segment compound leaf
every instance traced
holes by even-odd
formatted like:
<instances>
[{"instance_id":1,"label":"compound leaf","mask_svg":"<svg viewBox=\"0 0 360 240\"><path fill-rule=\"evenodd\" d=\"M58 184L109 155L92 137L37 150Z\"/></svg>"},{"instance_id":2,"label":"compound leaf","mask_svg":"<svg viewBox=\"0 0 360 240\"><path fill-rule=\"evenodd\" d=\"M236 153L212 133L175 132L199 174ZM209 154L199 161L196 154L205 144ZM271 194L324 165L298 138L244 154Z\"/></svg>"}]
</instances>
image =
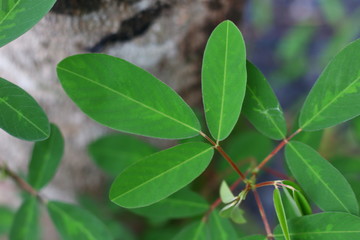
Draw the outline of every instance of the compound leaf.
<instances>
[{"instance_id":1,"label":"compound leaf","mask_svg":"<svg viewBox=\"0 0 360 240\"><path fill-rule=\"evenodd\" d=\"M246 53L244 40L238 28L230 21L224 21L218 25L212 33L205 48L202 70L202 90L206 121L211 134L218 141L225 139L229 135L236 123L240 114L246 88Z\"/></svg>"},{"instance_id":2,"label":"compound leaf","mask_svg":"<svg viewBox=\"0 0 360 240\"><path fill-rule=\"evenodd\" d=\"M243 112L248 120L253 124L256 129L268 137L274 139L278 140L286 138L286 124L285 120L284 115L281 108L276 96L273 91L271 87L264 76L253 64L247 61L247 79L246 94L244 102Z\"/></svg>"},{"instance_id":3,"label":"compound leaf","mask_svg":"<svg viewBox=\"0 0 360 240\"><path fill-rule=\"evenodd\" d=\"M302 108L299 120L299 124L302 129L309 131L316 130L332 126L341 123L354 117L360 114L360 40L357 40L346 47L329 63L311 90Z\"/></svg>"},{"instance_id":4,"label":"compound leaf","mask_svg":"<svg viewBox=\"0 0 360 240\"><path fill-rule=\"evenodd\" d=\"M337 211L358 214L358 204L354 193L349 184L340 172L318 153L310 147L302 143L294 141L291 141L286 147L285 154L287 163L292 173L303 189L312 200L324 211Z\"/></svg>"},{"instance_id":5,"label":"compound leaf","mask_svg":"<svg viewBox=\"0 0 360 240\"><path fill-rule=\"evenodd\" d=\"M28 183L36 189L40 189L46 185L52 179L56 172L58 166L61 160L64 150L64 140L62 135L59 129L55 124L51 124L51 130L50 137L43 141L35 143L29 167Z\"/></svg>"},{"instance_id":6,"label":"compound leaf","mask_svg":"<svg viewBox=\"0 0 360 240\"><path fill-rule=\"evenodd\" d=\"M110 233L106 226L98 219L87 211L77 206L65 203L52 201L47 204L47 208L50 216L62 239L65 240L75 240L79 239L90 240L96 240L100 239L105 240L112 240L113 238Z\"/></svg>"},{"instance_id":7,"label":"compound leaf","mask_svg":"<svg viewBox=\"0 0 360 240\"><path fill-rule=\"evenodd\" d=\"M144 207L161 200L184 187L201 174L209 164L213 155L213 148L207 144L199 142L192 142L179 145L154 154L139 161L129 167L119 174L113 183L110 190L110 200L123 207L129 208Z\"/></svg>"},{"instance_id":8,"label":"compound leaf","mask_svg":"<svg viewBox=\"0 0 360 240\"><path fill-rule=\"evenodd\" d=\"M0 6L0 47L15 39L27 31L32 27L49 11L56 1L57 0L38 0L34 1L22 0L2 0Z\"/></svg>"},{"instance_id":9,"label":"compound leaf","mask_svg":"<svg viewBox=\"0 0 360 240\"><path fill-rule=\"evenodd\" d=\"M147 136L171 139L178 139L191 137L197 135L200 130L200 124L192 110L175 91L146 71L124 60L103 54L79 54L67 58L61 61L57 67L57 73L61 83L65 91L68 95L84 113L101 124L120 131Z\"/></svg>"},{"instance_id":10,"label":"compound leaf","mask_svg":"<svg viewBox=\"0 0 360 240\"><path fill-rule=\"evenodd\" d=\"M39 141L48 138L50 132L50 128L48 119L44 112L37 102L26 92L22 89L14 84L0 77L0 127L12 136L25 140L32 141Z\"/></svg>"}]
</instances>

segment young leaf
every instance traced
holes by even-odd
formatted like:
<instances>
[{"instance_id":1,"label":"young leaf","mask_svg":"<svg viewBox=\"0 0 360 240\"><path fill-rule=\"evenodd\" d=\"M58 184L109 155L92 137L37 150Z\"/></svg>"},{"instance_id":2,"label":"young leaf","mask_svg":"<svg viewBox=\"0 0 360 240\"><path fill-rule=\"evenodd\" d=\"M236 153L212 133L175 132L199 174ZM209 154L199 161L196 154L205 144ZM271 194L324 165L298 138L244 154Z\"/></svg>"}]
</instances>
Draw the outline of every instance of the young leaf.
<instances>
[{"instance_id":1,"label":"young leaf","mask_svg":"<svg viewBox=\"0 0 360 240\"><path fill-rule=\"evenodd\" d=\"M6 234L8 234L9 231L15 215L13 211L7 208L3 207L0 206L0 236Z\"/></svg>"},{"instance_id":2,"label":"young leaf","mask_svg":"<svg viewBox=\"0 0 360 240\"><path fill-rule=\"evenodd\" d=\"M35 197L31 197L25 200L16 214L10 231L9 240L30 240L39 238L39 212L37 200Z\"/></svg>"},{"instance_id":3,"label":"young leaf","mask_svg":"<svg viewBox=\"0 0 360 240\"><path fill-rule=\"evenodd\" d=\"M302 129L309 131L316 130L332 126L341 123L354 117L360 114L360 72L358 71L360 66L360 39L352 43L342 50L327 66L311 90L304 104L300 114L299 124Z\"/></svg>"},{"instance_id":4,"label":"young leaf","mask_svg":"<svg viewBox=\"0 0 360 240\"><path fill-rule=\"evenodd\" d=\"M94 240L100 239L105 240L111 240L113 239L109 231L105 225L93 215L87 211L81 208L74 205L58 202L51 201L47 204L47 208L50 216L62 239L65 240L75 240L79 239Z\"/></svg>"},{"instance_id":5,"label":"young leaf","mask_svg":"<svg viewBox=\"0 0 360 240\"><path fill-rule=\"evenodd\" d=\"M110 200L123 207L130 208L142 207L147 206L163 199L187 185L202 173L209 164L214 152L212 147L208 144L196 142L179 145L154 154L146 158L135 163L120 173L113 183L110 190Z\"/></svg>"},{"instance_id":6,"label":"young leaf","mask_svg":"<svg viewBox=\"0 0 360 240\"><path fill-rule=\"evenodd\" d=\"M285 186L283 189L283 194L282 192L281 197L286 215L287 219L289 219L295 217L299 217L303 216L303 215L300 208L294 199L293 195L288 191L292 191L290 190L288 190Z\"/></svg>"},{"instance_id":7,"label":"young leaf","mask_svg":"<svg viewBox=\"0 0 360 240\"><path fill-rule=\"evenodd\" d=\"M222 202L226 204L231 202L233 201L235 197L229 187L225 181L222 181L220 188L220 197L222 201Z\"/></svg>"},{"instance_id":8,"label":"young leaf","mask_svg":"<svg viewBox=\"0 0 360 240\"><path fill-rule=\"evenodd\" d=\"M253 124L256 129L268 137L277 140L284 139L286 136L286 124L284 116L281 108L276 96L273 91L271 87L267 81L262 73L251 63L247 60L247 79L246 94L244 102L243 112L248 120Z\"/></svg>"},{"instance_id":9,"label":"young leaf","mask_svg":"<svg viewBox=\"0 0 360 240\"><path fill-rule=\"evenodd\" d=\"M218 25L212 33L208 41L204 54L202 70L202 89L206 120L209 129L212 136L219 141L224 139L229 135L236 123L240 114L243 100L245 95L246 81L246 53L244 40L238 28L230 21L224 21Z\"/></svg>"},{"instance_id":10,"label":"young leaf","mask_svg":"<svg viewBox=\"0 0 360 240\"><path fill-rule=\"evenodd\" d=\"M324 211L336 211L347 212L357 214L359 210L357 201L353 191L348 183L338 170L334 167L318 153L310 147L302 143L294 141L291 141L286 147L285 154L288 165L293 175L310 198Z\"/></svg>"},{"instance_id":11,"label":"young leaf","mask_svg":"<svg viewBox=\"0 0 360 240\"><path fill-rule=\"evenodd\" d=\"M328 213L323 213L317 214L296 218L290 219L288 222L289 230L292 240L351 240L360 239L360 218L356 216L346 213L330 212ZM274 230L276 240L281 240L285 239L283 235L280 227L279 226Z\"/></svg>"},{"instance_id":12,"label":"young leaf","mask_svg":"<svg viewBox=\"0 0 360 240\"><path fill-rule=\"evenodd\" d=\"M1 4L0 13L0 47L15 39L27 31L32 27L49 11L56 1L57 0L38 0L34 1L20 0L2 0L0 6Z\"/></svg>"},{"instance_id":13,"label":"young leaf","mask_svg":"<svg viewBox=\"0 0 360 240\"><path fill-rule=\"evenodd\" d=\"M83 112L96 121L104 125L117 130L125 132L160 138L177 139L192 137L198 134L200 130L200 124L194 113L191 109L176 92L149 73L142 69L124 60L103 54L81 54L69 57L61 61L57 67L57 73L64 90Z\"/></svg>"},{"instance_id":14,"label":"young leaf","mask_svg":"<svg viewBox=\"0 0 360 240\"><path fill-rule=\"evenodd\" d=\"M37 102L26 92L21 88L2 78L0 78L0 127L11 135L24 140L33 141L38 141L46 139L49 135L50 129L48 119L44 112Z\"/></svg>"},{"instance_id":15,"label":"young leaf","mask_svg":"<svg viewBox=\"0 0 360 240\"><path fill-rule=\"evenodd\" d=\"M49 138L43 141L35 143L29 167L28 183L36 189L40 189L46 185L52 179L56 172L58 166L62 157L64 149L64 140L60 131L56 125L51 124L51 133Z\"/></svg>"},{"instance_id":16,"label":"young leaf","mask_svg":"<svg viewBox=\"0 0 360 240\"><path fill-rule=\"evenodd\" d=\"M172 239L173 240L207 240L208 238L207 229L208 231L207 227L203 221L197 221L199 222L195 222L187 226Z\"/></svg>"},{"instance_id":17,"label":"young leaf","mask_svg":"<svg viewBox=\"0 0 360 240\"><path fill-rule=\"evenodd\" d=\"M284 183L283 184L289 185L295 188L298 191L292 191L292 193L291 195L300 211L301 211L301 215L308 215L312 214L312 210L310 205L307 199L304 195L305 194L303 190L295 183L291 181L287 180L286 180L282 182ZM284 191L287 191L287 188L284 187Z\"/></svg>"},{"instance_id":18,"label":"young leaf","mask_svg":"<svg viewBox=\"0 0 360 240\"><path fill-rule=\"evenodd\" d=\"M175 193L169 197L160 201L160 202L154 204L147 207L141 208L131 209L131 211L135 213L155 220L162 221L170 219L183 218L189 217L196 216L205 212L209 209L209 206L205 200L200 195L185 188Z\"/></svg>"},{"instance_id":19,"label":"young leaf","mask_svg":"<svg viewBox=\"0 0 360 240\"><path fill-rule=\"evenodd\" d=\"M95 164L111 176L115 177L116 176L127 167L139 160L155 152L156 152L156 148L147 143L136 138L132 136L124 135L109 135L100 138L93 142L89 145L88 150Z\"/></svg>"},{"instance_id":20,"label":"young leaf","mask_svg":"<svg viewBox=\"0 0 360 240\"><path fill-rule=\"evenodd\" d=\"M287 220L280 192L278 188L275 188L273 194L273 200L276 213L278 219L280 224L281 228L286 240L291 240L289 233L287 222Z\"/></svg>"},{"instance_id":21,"label":"young leaf","mask_svg":"<svg viewBox=\"0 0 360 240\"><path fill-rule=\"evenodd\" d=\"M230 240L237 239L237 234L234 228L231 223L228 219L221 218L219 217L219 213L217 211L213 211L210 216L209 223L209 229L210 235L213 240L219 239L224 240Z\"/></svg>"}]
</instances>

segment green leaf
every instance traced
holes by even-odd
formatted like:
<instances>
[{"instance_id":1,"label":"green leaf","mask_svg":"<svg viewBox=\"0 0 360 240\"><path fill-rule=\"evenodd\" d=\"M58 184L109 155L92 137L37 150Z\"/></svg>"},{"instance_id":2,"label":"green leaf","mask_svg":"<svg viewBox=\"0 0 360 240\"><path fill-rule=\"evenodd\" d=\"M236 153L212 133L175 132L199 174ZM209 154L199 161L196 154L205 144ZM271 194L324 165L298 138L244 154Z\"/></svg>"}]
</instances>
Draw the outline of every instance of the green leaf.
<instances>
[{"instance_id":1,"label":"green leaf","mask_svg":"<svg viewBox=\"0 0 360 240\"><path fill-rule=\"evenodd\" d=\"M348 183L341 173L318 153L310 147L302 143L294 141L291 141L286 147L285 154L288 165L293 175L310 198L324 211L336 211L347 212L357 214L359 210L357 201L353 191Z\"/></svg>"},{"instance_id":2,"label":"green leaf","mask_svg":"<svg viewBox=\"0 0 360 240\"><path fill-rule=\"evenodd\" d=\"M289 230L292 240L351 240L360 239L360 218L351 214L343 213L332 212L330 213L323 213L306 216L292 219L288 221ZM281 229L279 226L274 230L276 240L281 240L285 239L281 231Z\"/></svg>"},{"instance_id":3,"label":"green leaf","mask_svg":"<svg viewBox=\"0 0 360 240\"><path fill-rule=\"evenodd\" d=\"M219 213L217 211L213 211L210 216L209 222L209 226L208 228L210 233L211 239L218 240L230 240L237 239L237 234L233 226L229 220L224 218L219 217Z\"/></svg>"},{"instance_id":4,"label":"green leaf","mask_svg":"<svg viewBox=\"0 0 360 240\"><path fill-rule=\"evenodd\" d=\"M15 215L13 211L7 208L0 206L0 236L8 233L12 224L14 218L14 214Z\"/></svg>"},{"instance_id":5,"label":"green leaf","mask_svg":"<svg viewBox=\"0 0 360 240\"><path fill-rule=\"evenodd\" d=\"M224 139L229 135L236 123L239 117L246 89L246 53L244 40L238 28L230 21L224 21L218 25L212 33L208 41L204 54L202 70L202 89L206 120L209 129L212 136L219 141Z\"/></svg>"},{"instance_id":6,"label":"green leaf","mask_svg":"<svg viewBox=\"0 0 360 240\"><path fill-rule=\"evenodd\" d=\"M197 221L199 222L195 222L187 226L172 239L173 240L206 240L208 239L207 234L207 227L203 221Z\"/></svg>"},{"instance_id":7,"label":"green leaf","mask_svg":"<svg viewBox=\"0 0 360 240\"><path fill-rule=\"evenodd\" d=\"M88 150L95 164L111 176L115 177L116 176L127 167L131 165L137 161L155 152L156 152L156 148L147 143L136 138L132 136L124 135L109 135L100 138L93 142L89 145Z\"/></svg>"},{"instance_id":8,"label":"green leaf","mask_svg":"<svg viewBox=\"0 0 360 240\"><path fill-rule=\"evenodd\" d=\"M143 207L154 203L163 199L187 185L203 172L210 162L214 152L212 147L208 144L196 142L179 145L154 154L146 158L135 163L120 173L111 186L110 195L111 201L123 207L130 208Z\"/></svg>"},{"instance_id":9,"label":"green leaf","mask_svg":"<svg viewBox=\"0 0 360 240\"><path fill-rule=\"evenodd\" d=\"M0 6L0 47L15 39L27 31L32 27L49 11L56 1L54 0L38 0L34 1L20 0L2 0Z\"/></svg>"},{"instance_id":10,"label":"green leaf","mask_svg":"<svg viewBox=\"0 0 360 240\"><path fill-rule=\"evenodd\" d=\"M198 134L200 130L200 124L194 113L191 109L176 92L149 73L142 69L124 60L103 54L81 54L66 58L59 63L57 67L58 76L65 91L83 112L96 121L104 125L117 130L125 132L160 138L177 139L192 137Z\"/></svg>"},{"instance_id":11,"label":"green leaf","mask_svg":"<svg viewBox=\"0 0 360 240\"><path fill-rule=\"evenodd\" d=\"M240 240L267 240L267 238L265 236L261 235L253 235L249 236L240 238Z\"/></svg>"},{"instance_id":12,"label":"green leaf","mask_svg":"<svg viewBox=\"0 0 360 240\"><path fill-rule=\"evenodd\" d=\"M170 219L183 218L196 216L201 214L205 212L209 209L209 206L202 196L196 193L185 188L175 193L169 197L160 201L160 202L154 204L147 207L141 208L131 209L131 211L135 213L158 221L162 221Z\"/></svg>"},{"instance_id":13,"label":"green leaf","mask_svg":"<svg viewBox=\"0 0 360 240\"><path fill-rule=\"evenodd\" d=\"M51 124L51 133L49 138L43 141L35 143L33 151L31 160L29 165L29 169L28 182L36 189L40 189L46 185L52 179L56 172L58 166L61 160L64 150L64 140L61 133L59 129L55 124Z\"/></svg>"},{"instance_id":14,"label":"green leaf","mask_svg":"<svg viewBox=\"0 0 360 240\"><path fill-rule=\"evenodd\" d=\"M10 231L9 240L34 240L39 239L39 212L37 200L35 197L31 197L25 200L16 214Z\"/></svg>"},{"instance_id":15,"label":"green leaf","mask_svg":"<svg viewBox=\"0 0 360 240\"><path fill-rule=\"evenodd\" d=\"M291 195L300 211L301 211L301 215L308 215L312 214L312 210L310 205L306 197L304 196L305 192L295 183L288 180L284 180L286 181L283 181L283 184L289 185L295 188L298 191L292 191L292 193ZM285 188L284 189L285 191Z\"/></svg>"},{"instance_id":16,"label":"green leaf","mask_svg":"<svg viewBox=\"0 0 360 240\"><path fill-rule=\"evenodd\" d=\"M275 188L273 194L273 201L275 209L276 214L280 224L281 228L286 240L291 240L289 233L287 222L287 220L280 192L278 188Z\"/></svg>"},{"instance_id":17,"label":"green leaf","mask_svg":"<svg viewBox=\"0 0 360 240\"><path fill-rule=\"evenodd\" d=\"M77 206L65 203L52 201L47 204L47 208L51 218L62 239L65 240L79 240L77 239L96 240L100 239L103 240L109 240L113 239L109 231L105 225L98 219L87 211Z\"/></svg>"},{"instance_id":18,"label":"green leaf","mask_svg":"<svg viewBox=\"0 0 360 240\"><path fill-rule=\"evenodd\" d=\"M25 140L32 141L38 141L46 139L50 133L50 129L48 119L44 112L37 102L27 93L21 88L2 78L0 78L0 127L12 136Z\"/></svg>"},{"instance_id":19,"label":"green leaf","mask_svg":"<svg viewBox=\"0 0 360 240\"><path fill-rule=\"evenodd\" d=\"M220 188L220 197L222 201L222 202L226 204L231 202L234 201L235 196L233 194L227 183L224 181L222 181Z\"/></svg>"},{"instance_id":20,"label":"green leaf","mask_svg":"<svg viewBox=\"0 0 360 240\"><path fill-rule=\"evenodd\" d=\"M244 105L243 112L248 120L253 124L255 128L263 134L270 138L278 140L286 138L286 124L284 116L280 105L270 85L267 81L262 73L253 64L248 61L247 64L247 77L246 96L244 101Z\"/></svg>"},{"instance_id":21,"label":"green leaf","mask_svg":"<svg viewBox=\"0 0 360 240\"><path fill-rule=\"evenodd\" d=\"M281 193L281 196L283 204L287 219L293 218L294 217L299 217L303 216L303 215L300 208L294 199L293 196L286 187L283 188L283 193Z\"/></svg>"},{"instance_id":22,"label":"green leaf","mask_svg":"<svg viewBox=\"0 0 360 240\"><path fill-rule=\"evenodd\" d=\"M302 129L309 131L330 127L348 120L360 114L360 74L359 70L360 64L360 40L357 40L346 47L331 61L320 76L310 92L304 104L300 114L299 124Z\"/></svg>"}]
</instances>

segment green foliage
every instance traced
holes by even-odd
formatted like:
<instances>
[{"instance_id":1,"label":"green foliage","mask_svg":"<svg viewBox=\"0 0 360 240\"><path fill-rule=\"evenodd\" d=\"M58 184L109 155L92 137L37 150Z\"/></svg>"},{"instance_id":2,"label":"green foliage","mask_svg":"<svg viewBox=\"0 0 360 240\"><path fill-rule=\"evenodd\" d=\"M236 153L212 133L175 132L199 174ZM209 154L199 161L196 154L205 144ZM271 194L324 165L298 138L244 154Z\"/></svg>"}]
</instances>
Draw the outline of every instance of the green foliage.
<instances>
[{"instance_id":1,"label":"green foliage","mask_svg":"<svg viewBox=\"0 0 360 240\"><path fill-rule=\"evenodd\" d=\"M55 124L51 124L51 133L49 138L43 141L35 143L33 151L31 160L29 166L28 180L29 184L36 189L40 189L46 185L52 179L56 172L64 151L64 140L61 133L59 129Z\"/></svg>"},{"instance_id":2,"label":"green foliage","mask_svg":"<svg viewBox=\"0 0 360 240\"><path fill-rule=\"evenodd\" d=\"M208 239L207 232L207 227L203 221L199 221L192 223L184 228L181 232L176 235L172 240L181 240L185 239L192 240L206 240Z\"/></svg>"},{"instance_id":3,"label":"green foliage","mask_svg":"<svg viewBox=\"0 0 360 240\"><path fill-rule=\"evenodd\" d=\"M279 190L277 187L274 189L273 196L273 201L277 217L280 224L281 229L286 240L291 240L287 223L287 219L281 195Z\"/></svg>"},{"instance_id":4,"label":"green foliage","mask_svg":"<svg viewBox=\"0 0 360 240\"><path fill-rule=\"evenodd\" d=\"M49 121L43 110L33 98L21 88L2 78L0 78L0 127L11 135L24 140L33 141L39 141L48 138L50 131Z\"/></svg>"},{"instance_id":5,"label":"green foliage","mask_svg":"<svg viewBox=\"0 0 360 240\"><path fill-rule=\"evenodd\" d=\"M66 58L59 63L57 67L58 76L65 91L81 110L93 119L102 124L111 128L125 132L160 138L177 139L192 137L198 134L200 129L200 123L191 109L173 90L146 71L124 60L103 54L81 54Z\"/></svg>"},{"instance_id":6,"label":"green foliage","mask_svg":"<svg viewBox=\"0 0 360 240\"><path fill-rule=\"evenodd\" d=\"M39 238L39 222L38 224L39 216L39 212L37 199L34 197L29 197L21 206L17 212L14 219L10 232L9 239L12 240L31 240Z\"/></svg>"},{"instance_id":7,"label":"green foliage","mask_svg":"<svg viewBox=\"0 0 360 240\"><path fill-rule=\"evenodd\" d=\"M34 1L20 0L2 0L0 6L0 47L4 46L4 45L17 38L21 35L27 31L32 27L49 11L56 1L57 0L38 0Z\"/></svg>"},{"instance_id":8,"label":"green foliage","mask_svg":"<svg viewBox=\"0 0 360 240\"><path fill-rule=\"evenodd\" d=\"M8 234L9 231L13 220L14 218L14 212L8 208L4 207L0 207L0 236L5 235L3 234Z\"/></svg>"},{"instance_id":9,"label":"green foliage","mask_svg":"<svg viewBox=\"0 0 360 240\"><path fill-rule=\"evenodd\" d=\"M181 144L166 150L156 153L132 165L119 174L112 185L110 192L110 199L115 203L121 206L129 208L141 207L146 206L161 200L184 187L201 174L209 164L213 154L213 148L207 144L199 142Z\"/></svg>"},{"instance_id":10,"label":"green foliage","mask_svg":"<svg viewBox=\"0 0 360 240\"><path fill-rule=\"evenodd\" d=\"M211 35L206 46L203 60L202 75L202 85L203 99L206 119L211 135L218 141L225 139L229 135L236 123L240 114L242 103L245 95L246 77L246 56L244 40L238 28L231 21L225 21L218 25Z\"/></svg>"},{"instance_id":11,"label":"green foliage","mask_svg":"<svg viewBox=\"0 0 360 240\"><path fill-rule=\"evenodd\" d=\"M60 202L56 202L52 201L52 202L47 203L47 208L51 218L60 234L61 238L64 240L73 240L77 239L96 240L100 239L105 240L109 240L113 239L109 231L105 225L94 216L85 210L73 205Z\"/></svg>"}]
</instances>

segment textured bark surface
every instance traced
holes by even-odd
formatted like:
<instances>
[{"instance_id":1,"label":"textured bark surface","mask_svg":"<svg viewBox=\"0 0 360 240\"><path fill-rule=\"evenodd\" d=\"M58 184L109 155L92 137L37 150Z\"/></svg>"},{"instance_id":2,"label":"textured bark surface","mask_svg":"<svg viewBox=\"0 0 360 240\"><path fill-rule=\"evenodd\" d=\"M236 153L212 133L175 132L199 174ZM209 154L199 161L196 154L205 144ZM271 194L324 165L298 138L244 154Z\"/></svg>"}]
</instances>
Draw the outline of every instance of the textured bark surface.
<instances>
[{"instance_id":1,"label":"textured bark surface","mask_svg":"<svg viewBox=\"0 0 360 240\"><path fill-rule=\"evenodd\" d=\"M96 191L101 186L103 177L89 159L86 153L87 144L109 130L86 117L71 101L65 94L58 81L55 72L56 65L61 59L74 54L86 52L101 52L123 58L146 69L178 91L191 105L200 105L200 69L203 50L209 34L218 23L225 19L229 19L239 23L244 0L197 0L193 1L173 0L60 0L46 17L31 30L15 41L0 49L0 73L2 77L20 86L30 93L44 108L52 122L58 124L65 138L65 156L55 179L45 190L45 195L52 198L67 200L74 200L75 192L88 191ZM28 158L33 144L18 140L2 132L0 134L1 142L0 147L1 157L13 170L26 172ZM9 202L15 207L20 201L14 201L16 194L13 184L3 181L0 185L0 192L7 192L0 195L0 203Z\"/></svg>"}]
</instances>

